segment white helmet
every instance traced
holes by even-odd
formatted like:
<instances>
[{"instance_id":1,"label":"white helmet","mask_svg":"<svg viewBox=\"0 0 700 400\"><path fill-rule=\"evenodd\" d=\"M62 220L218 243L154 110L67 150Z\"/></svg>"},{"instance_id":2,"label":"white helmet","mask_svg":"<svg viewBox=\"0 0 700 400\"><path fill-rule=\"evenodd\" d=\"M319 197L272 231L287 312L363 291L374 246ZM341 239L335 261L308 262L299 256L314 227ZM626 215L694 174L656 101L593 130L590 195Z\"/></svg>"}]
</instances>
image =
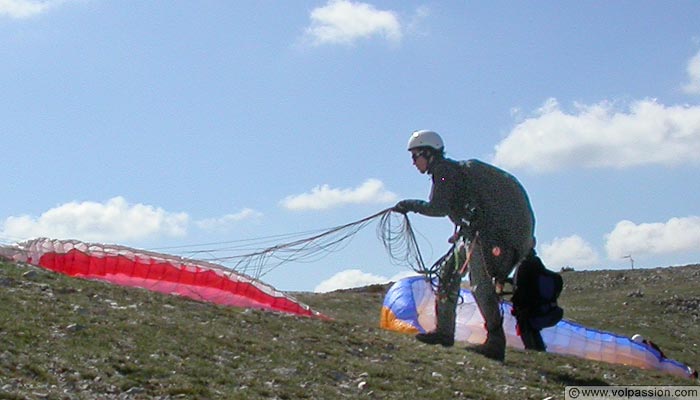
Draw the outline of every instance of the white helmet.
<instances>
[{"instance_id":1,"label":"white helmet","mask_svg":"<svg viewBox=\"0 0 700 400\"><path fill-rule=\"evenodd\" d=\"M432 148L436 150L444 150L444 144L442 139L436 132L428 130L419 130L413 132L408 142L408 150L410 150L421 147L427 147Z\"/></svg>"},{"instance_id":2,"label":"white helmet","mask_svg":"<svg viewBox=\"0 0 700 400\"><path fill-rule=\"evenodd\" d=\"M643 343L645 339L642 335L638 334L634 334L631 339L635 342L638 343Z\"/></svg>"}]
</instances>

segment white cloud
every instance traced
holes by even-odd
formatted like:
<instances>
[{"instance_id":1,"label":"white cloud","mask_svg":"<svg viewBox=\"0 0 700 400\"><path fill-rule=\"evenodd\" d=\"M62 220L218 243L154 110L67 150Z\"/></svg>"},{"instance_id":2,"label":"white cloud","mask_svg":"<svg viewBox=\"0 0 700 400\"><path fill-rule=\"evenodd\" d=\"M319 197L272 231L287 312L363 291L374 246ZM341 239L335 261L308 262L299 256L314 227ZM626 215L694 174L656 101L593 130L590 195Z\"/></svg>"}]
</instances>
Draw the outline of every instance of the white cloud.
<instances>
[{"instance_id":1,"label":"white cloud","mask_svg":"<svg viewBox=\"0 0 700 400\"><path fill-rule=\"evenodd\" d=\"M700 248L700 217L695 216L680 218L672 218L664 223L646 223L636 224L627 220L619 221L611 233L606 234L606 250L610 259L617 259L629 255L649 255L696 251Z\"/></svg>"},{"instance_id":2,"label":"white cloud","mask_svg":"<svg viewBox=\"0 0 700 400\"><path fill-rule=\"evenodd\" d=\"M11 18L21 19L24 18L29 18L47 11L52 8L67 2L68 0L46 0L42 1L36 0L0 0L0 16L7 16Z\"/></svg>"},{"instance_id":3,"label":"white cloud","mask_svg":"<svg viewBox=\"0 0 700 400\"><path fill-rule=\"evenodd\" d=\"M689 60L687 67L687 71L689 82L682 87L683 91L689 94L700 94L700 51L696 55Z\"/></svg>"},{"instance_id":4,"label":"white cloud","mask_svg":"<svg viewBox=\"0 0 700 400\"><path fill-rule=\"evenodd\" d=\"M228 214L218 218L203 219L196 222L196 224L199 228L210 231L222 231L241 221L261 217L262 213L249 208L246 208L235 214Z\"/></svg>"},{"instance_id":5,"label":"white cloud","mask_svg":"<svg viewBox=\"0 0 700 400\"><path fill-rule=\"evenodd\" d=\"M345 0L330 0L325 6L313 9L310 15L311 24L306 30L306 35L313 45L332 44L351 44L360 39L377 36L383 37L393 42L399 42L402 36L402 30L397 15L392 11L378 10L370 4Z\"/></svg>"},{"instance_id":6,"label":"white cloud","mask_svg":"<svg viewBox=\"0 0 700 400\"><path fill-rule=\"evenodd\" d=\"M358 269L351 269L349 270L341 271L330 278L321 282L314 290L314 292L328 292L341 289L345 289L366 286L376 284L384 284L390 282L394 282L404 277L415 274L408 272L403 272L389 278L368 273L366 273Z\"/></svg>"},{"instance_id":7,"label":"white cloud","mask_svg":"<svg viewBox=\"0 0 700 400\"><path fill-rule=\"evenodd\" d=\"M507 168L541 171L551 171L572 166L583 167L605 167L624 168L646 164L677 165L691 163L700 165L700 106L665 106L653 100L634 101L626 110L619 110L612 103L604 101L593 105L576 104L574 113L563 112L556 99L549 99L537 113L516 126L495 148L494 163Z\"/></svg>"},{"instance_id":8,"label":"white cloud","mask_svg":"<svg viewBox=\"0 0 700 400\"><path fill-rule=\"evenodd\" d=\"M114 197L105 203L91 202L70 202L51 209L36 217L26 215L17 217L13 216L7 218L2 225L2 237L8 237L17 238L22 240L41 236L61 239L68 238L90 241L104 241L115 242L129 240L149 238L160 236L185 236L188 217L186 213L170 213L160 208L142 204L129 204L123 197Z\"/></svg>"},{"instance_id":9,"label":"white cloud","mask_svg":"<svg viewBox=\"0 0 700 400\"><path fill-rule=\"evenodd\" d=\"M376 179L369 179L360 186L352 189L337 189L331 188L327 185L318 186L312 189L311 192L286 197L281 203L285 208L292 210L317 210L326 209L347 204L378 203L385 203L394 201L397 197L395 194L386 190L383 183Z\"/></svg>"},{"instance_id":10,"label":"white cloud","mask_svg":"<svg viewBox=\"0 0 700 400\"><path fill-rule=\"evenodd\" d=\"M405 25L404 31L408 34L422 36L428 35L428 33L423 26L423 21L427 19L431 14L431 9L425 6L419 6L409 20Z\"/></svg>"},{"instance_id":11,"label":"white cloud","mask_svg":"<svg viewBox=\"0 0 700 400\"><path fill-rule=\"evenodd\" d=\"M599 256L589 243L576 234L565 238L556 238L550 243L546 243L541 246L540 255L543 261L549 268L554 270L563 267L589 267L594 266L599 263Z\"/></svg>"}]
</instances>

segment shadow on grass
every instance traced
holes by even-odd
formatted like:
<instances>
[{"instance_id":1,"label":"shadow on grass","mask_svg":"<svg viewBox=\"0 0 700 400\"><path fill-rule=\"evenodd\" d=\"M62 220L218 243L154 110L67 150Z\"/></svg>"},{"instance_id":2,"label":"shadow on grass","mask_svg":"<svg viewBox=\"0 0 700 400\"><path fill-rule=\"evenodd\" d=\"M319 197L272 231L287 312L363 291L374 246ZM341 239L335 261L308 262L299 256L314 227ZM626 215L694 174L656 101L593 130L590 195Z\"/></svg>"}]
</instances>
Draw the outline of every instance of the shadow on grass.
<instances>
[{"instance_id":1,"label":"shadow on grass","mask_svg":"<svg viewBox=\"0 0 700 400\"><path fill-rule=\"evenodd\" d=\"M607 382L597 378L587 378L576 376L571 375L567 373L553 373L547 377L551 379L566 386L610 386Z\"/></svg>"}]
</instances>

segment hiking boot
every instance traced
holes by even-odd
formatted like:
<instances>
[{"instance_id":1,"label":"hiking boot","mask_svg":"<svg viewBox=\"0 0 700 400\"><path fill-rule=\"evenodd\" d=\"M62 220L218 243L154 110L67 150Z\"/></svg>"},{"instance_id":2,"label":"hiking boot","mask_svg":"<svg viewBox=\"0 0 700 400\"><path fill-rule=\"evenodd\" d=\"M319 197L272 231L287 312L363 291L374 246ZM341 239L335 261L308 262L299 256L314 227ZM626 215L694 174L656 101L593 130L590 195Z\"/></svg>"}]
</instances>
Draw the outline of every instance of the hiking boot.
<instances>
[{"instance_id":1,"label":"hiking boot","mask_svg":"<svg viewBox=\"0 0 700 400\"><path fill-rule=\"evenodd\" d=\"M467 347L466 350L479 354L493 360L504 362L505 358L505 347L499 347L492 345L487 344L489 343L483 343L485 344L471 346Z\"/></svg>"},{"instance_id":2,"label":"hiking boot","mask_svg":"<svg viewBox=\"0 0 700 400\"><path fill-rule=\"evenodd\" d=\"M420 333L416 335L416 339L426 344L432 345L439 344L445 347L450 347L454 345L454 336L435 331L425 333Z\"/></svg>"},{"instance_id":3,"label":"hiking boot","mask_svg":"<svg viewBox=\"0 0 700 400\"><path fill-rule=\"evenodd\" d=\"M466 349L494 360L502 362L505 360L505 349L506 345L505 334L502 326L487 333L487 339L484 344L467 347Z\"/></svg>"}]
</instances>

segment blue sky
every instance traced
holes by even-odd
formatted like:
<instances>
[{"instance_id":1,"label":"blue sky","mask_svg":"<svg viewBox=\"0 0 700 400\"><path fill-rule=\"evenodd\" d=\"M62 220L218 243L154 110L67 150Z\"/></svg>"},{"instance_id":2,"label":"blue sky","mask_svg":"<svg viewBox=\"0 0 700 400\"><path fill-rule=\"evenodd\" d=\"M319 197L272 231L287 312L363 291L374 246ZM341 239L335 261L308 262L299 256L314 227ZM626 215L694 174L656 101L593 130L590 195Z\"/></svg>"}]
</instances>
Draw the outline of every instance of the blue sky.
<instances>
[{"instance_id":1,"label":"blue sky","mask_svg":"<svg viewBox=\"0 0 700 400\"><path fill-rule=\"evenodd\" d=\"M457 159L479 158L513 172L528 189L537 217L538 251L552 269L630 268L630 254L637 268L700 262L700 3L694 1L541 2L307 1L214 1L0 0L0 125L4 195L0 197L0 241L5 244L40 236L112 243L179 254L205 249L214 255L228 243L332 227L367 217L405 198L427 198L430 180L416 171L404 146L413 129L434 129L443 136L448 156ZM285 264L260 278L281 290L318 291L388 280L409 270L391 263L372 227L360 232L344 249L314 262ZM432 260L448 250L449 221L412 215L425 257Z\"/></svg>"}]
</instances>

